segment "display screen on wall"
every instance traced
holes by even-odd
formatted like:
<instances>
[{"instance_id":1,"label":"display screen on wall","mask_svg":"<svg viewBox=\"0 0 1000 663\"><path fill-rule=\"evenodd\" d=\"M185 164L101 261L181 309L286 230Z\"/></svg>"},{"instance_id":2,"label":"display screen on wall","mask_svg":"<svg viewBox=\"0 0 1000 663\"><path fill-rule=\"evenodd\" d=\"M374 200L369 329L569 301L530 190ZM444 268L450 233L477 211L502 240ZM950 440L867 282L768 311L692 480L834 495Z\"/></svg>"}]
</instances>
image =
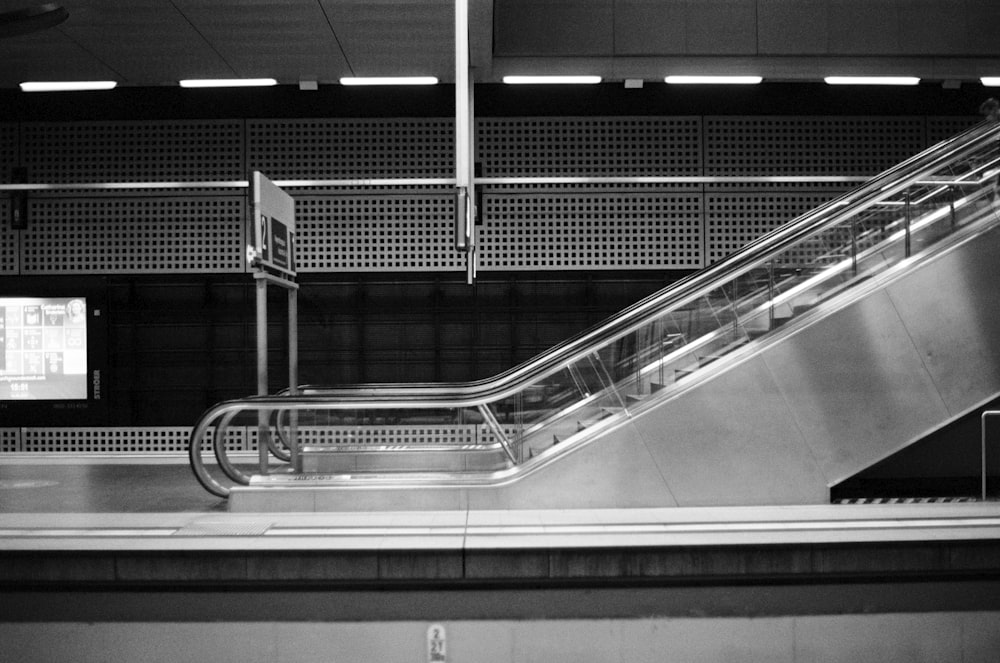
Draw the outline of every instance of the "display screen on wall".
<instances>
[{"instance_id":1,"label":"display screen on wall","mask_svg":"<svg viewBox=\"0 0 1000 663\"><path fill-rule=\"evenodd\" d=\"M18 426L102 425L108 417L107 391L108 331L106 308L106 284L101 277L77 276L70 278L48 277L44 279L17 277L5 278L0 285L0 427Z\"/></svg>"},{"instance_id":2,"label":"display screen on wall","mask_svg":"<svg viewBox=\"0 0 1000 663\"><path fill-rule=\"evenodd\" d=\"M0 297L0 343L4 347L0 358L0 400L84 400L88 398L89 376L88 372L87 299L81 296L62 297Z\"/></svg>"}]
</instances>

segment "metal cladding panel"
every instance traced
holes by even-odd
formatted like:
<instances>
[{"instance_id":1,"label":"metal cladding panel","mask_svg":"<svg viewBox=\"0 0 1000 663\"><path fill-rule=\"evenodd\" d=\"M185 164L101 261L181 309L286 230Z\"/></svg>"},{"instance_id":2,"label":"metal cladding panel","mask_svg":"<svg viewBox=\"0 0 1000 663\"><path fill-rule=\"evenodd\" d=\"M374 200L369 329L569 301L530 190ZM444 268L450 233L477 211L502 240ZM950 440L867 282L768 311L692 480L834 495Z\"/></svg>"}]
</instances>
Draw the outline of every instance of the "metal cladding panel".
<instances>
[{"instance_id":1,"label":"metal cladding panel","mask_svg":"<svg viewBox=\"0 0 1000 663\"><path fill-rule=\"evenodd\" d=\"M630 424L625 424L611 435L572 453L555 463L512 484L491 489L468 489L468 508L481 510L567 508L631 508L679 505L647 444L638 431Z\"/></svg>"},{"instance_id":2,"label":"metal cladding panel","mask_svg":"<svg viewBox=\"0 0 1000 663\"><path fill-rule=\"evenodd\" d=\"M813 209L833 198L839 193L834 191L806 193L770 191L766 192L706 193L706 265L724 258L731 253L764 234ZM804 249L797 255L790 255L784 258L787 263L798 260L798 264L807 264L814 256Z\"/></svg>"},{"instance_id":3,"label":"metal cladding panel","mask_svg":"<svg viewBox=\"0 0 1000 663\"><path fill-rule=\"evenodd\" d=\"M939 257L919 272L889 286L887 291L893 307L904 323L908 334L951 415L957 415L995 396L1000 389L1000 292L996 286L1000 281L1000 229L995 229L971 242Z\"/></svg>"},{"instance_id":4,"label":"metal cladding panel","mask_svg":"<svg viewBox=\"0 0 1000 663\"><path fill-rule=\"evenodd\" d=\"M482 164L483 177L578 176L701 175L702 161L702 131L700 118L684 116L644 117L560 117L480 118L477 122L477 161Z\"/></svg>"},{"instance_id":5,"label":"metal cladding panel","mask_svg":"<svg viewBox=\"0 0 1000 663\"><path fill-rule=\"evenodd\" d=\"M248 158L251 170L259 170L273 180L299 179L436 178L454 177L454 120L440 118L388 118L384 119L275 119L247 121ZM315 189L295 188L296 193Z\"/></svg>"},{"instance_id":6,"label":"metal cladding panel","mask_svg":"<svg viewBox=\"0 0 1000 663\"><path fill-rule=\"evenodd\" d=\"M165 183L245 180L248 165L277 180L357 179L355 186L288 187L297 202L300 224L298 260L302 272L423 272L464 271L464 256L454 250L454 195L449 185L371 186L365 179L451 178L454 174L454 124L451 118L363 118L25 123L0 125L0 181L5 181L14 165L26 166L30 181L55 184ZM560 177L870 175L975 122L976 117L619 116L487 118L477 119L477 161L485 177ZM491 183L480 187L481 216L476 230L480 271L612 269L698 269L854 184L805 182ZM99 187L83 190L48 189L29 193L29 231L14 233L0 221L0 274L229 272L243 270L243 189L103 189ZM0 213L9 218L8 198L0 195Z\"/></svg>"},{"instance_id":7,"label":"metal cladding panel","mask_svg":"<svg viewBox=\"0 0 1000 663\"><path fill-rule=\"evenodd\" d=\"M187 453L192 427L172 427L87 427L27 428L21 429L22 445L21 451L28 453L49 453L56 452L81 453ZM232 427L227 432L227 450L238 451L245 449L246 431L240 427ZM210 450L215 429L206 433L205 448Z\"/></svg>"},{"instance_id":8,"label":"metal cladding panel","mask_svg":"<svg viewBox=\"0 0 1000 663\"><path fill-rule=\"evenodd\" d=\"M804 329L766 351L764 359L789 406L790 416L817 460L829 484L835 484L945 422L951 416L910 337L907 329L883 289ZM948 326L942 326L937 332L948 336Z\"/></svg>"},{"instance_id":9,"label":"metal cladding panel","mask_svg":"<svg viewBox=\"0 0 1000 663\"><path fill-rule=\"evenodd\" d=\"M245 202L242 197L107 198L37 198L29 201L29 227L21 232L22 274L114 273L181 273L240 272L245 269Z\"/></svg>"},{"instance_id":10,"label":"metal cladding panel","mask_svg":"<svg viewBox=\"0 0 1000 663\"><path fill-rule=\"evenodd\" d=\"M0 428L0 452L11 453L22 451L21 434L21 429L17 428Z\"/></svg>"},{"instance_id":11,"label":"metal cladding panel","mask_svg":"<svg viewBox=\"0 0 1000 663\"><path fill-rule=\"evenodd\" d=\"M763 361L753 358L637 417L634 422L672 493L680 506L820 503L828 501L829 495L821 468L794 423L790 406Z\"/></svg>"},{"instance_id":12,"label":"metal cladding panel","mask_svg":"<svg viewBox=\"0 0 1000 663\"><path fill-rule=\"evenodd\" d=\"M18 165L18 125L11 123L0 123L0 183L7 183L11 182L11 169Z\"/></svg>"},{"instance_id":13,"label":"metal cladding panel","mask_svg":"<svg viewBox=\"0 0 1000 663\"><path fill-rule=\"evenodd\" d=\"M22 166L26 167L30 181L57 184L123 182L207 182L245 180L243 120L195 121L170 120L161 122L145 121L30 123L21 125ZM66 195L107 196L106 190L85 193L71 192ZM149 195L148 191L129 194L118 190L115 195Z\"/></svg>"},{"instance_id":14,"label":"metal cladding panel","mask_svg":"<svg viewBox=\"0 0 1000 663\"><path fill-rule=\"evenodd\" d=\"M666 268L671 269L689 269L701 267L702 243L702 200L698 194L609 192L604 194L584 193L529 194L496 195L485 198L485 216L487 221L480 229L481 255L480 264L482 270L533 270L560 269L570 265L582 269Z\"/></svg>"},{"instance_id":15,"label":"metal cladding panel","mask_svg":"<svg viewBox=\"0 0 1000 663\"><path fill-rule=\"evenodd\" d=\"M3 196L0 200L0 274L14 275L19 272L20 240L21 231L11 230L11 214L10 199Z\"/></svg>"},{"instance_id":16,"label":"metal cladding panel","mask_svg":"<svg viewBox=\"0 0 1000 663\"><path fill-rule=\"evenodd\" d=\"M705 175L792 175L851 176L874 175L906 159L926 147L925 120L920 117L824 117L757 116L753 117L705 117ZM781 188L793 188L782 183ZM816 184L805 184L812 189Z\"/></svg>"},{"instance_id":17,"label":"metal cladding panel","mask_svg":"<svg viewBox=\"0 0 1000 663\"><path fill-rule=\"evenodd\" d=\"M402 194L377 196L357 196L299 197L296 201L297 247L297 264L302 271L329 272L462 271L464 263L462 255L454 250L454 196L440 194Z\"/></svg>"}]
</instances>

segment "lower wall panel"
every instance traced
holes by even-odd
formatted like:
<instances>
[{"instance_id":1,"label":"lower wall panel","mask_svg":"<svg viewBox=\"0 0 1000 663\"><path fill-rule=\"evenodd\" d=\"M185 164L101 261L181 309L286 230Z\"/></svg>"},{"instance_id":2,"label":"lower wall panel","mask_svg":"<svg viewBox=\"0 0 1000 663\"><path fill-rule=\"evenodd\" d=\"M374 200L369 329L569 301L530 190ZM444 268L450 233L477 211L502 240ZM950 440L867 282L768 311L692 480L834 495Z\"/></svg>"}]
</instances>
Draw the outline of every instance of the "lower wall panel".
<instances>
[{"instance_id":1,"label":"lower wall panel","mask_svg":"<svg viewBox=\"0 0 1000 663\"><path fill-rule=\"evenodd\" d=\"M650 618L646 619L443 621L444 656L435 659L428 654L429 628L435 623L433 613L422 621L326 623L321 619L300 623L249 622L243 623L25 623L0 625L0 659L24 663L103 662L110 660L167 663L198 660L255 662L432 661L495 663L600 661L604 663L659 663L663 661L760 661L796 663L838 661L878 661L882 663L909 663L955 661L970 663L993 661L1000 646L1000 613L995 612L795 616L768 618Z\"/></svg>"}]
</instances>

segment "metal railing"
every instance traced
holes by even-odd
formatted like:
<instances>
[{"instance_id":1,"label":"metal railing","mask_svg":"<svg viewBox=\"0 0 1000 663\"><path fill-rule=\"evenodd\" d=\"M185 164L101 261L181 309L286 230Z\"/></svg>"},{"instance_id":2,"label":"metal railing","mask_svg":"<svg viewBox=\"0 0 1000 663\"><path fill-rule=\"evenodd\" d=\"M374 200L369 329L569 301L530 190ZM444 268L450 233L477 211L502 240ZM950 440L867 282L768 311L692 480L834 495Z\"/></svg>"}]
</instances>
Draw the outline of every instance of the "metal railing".
<instances>
[{"instance_id":1,"label":"metal railing","mask_svg":"<svg viewBox=\"0 0 1000 663\"><path fill-rule=\"evenodd\" d=\"M741 347L862 282L875 278L981 218L996 218L988 201L998 165L997 143L1000 125L982 124L917 155L851 191L761 237L722 260L634 304L618 314L542 354L491 379L460 383L373 384L338 387L301 387L301 395L254 397L220 403L205 412L193 430L189 456L196 477L212 494L227 496L230 488L210 475L202 457L201 439L215 425L215 454L221 469L233 483L246 484L252 475L234 466L225 455L224 430L242 416L263 414L281 439L294 446L298 442L283 431L282 415L295 411L300 426L312 416L317 425L371 425L406 422L416 416L448 422L473 420L490 426L496 441L482 451L502 450L507 462L506 469L460 476L437 474L427 481L485 483L508 481L550 460L577 441L613 425L648 394L689 380L699 367ZM285 455L268 430L261 430L276 457Z\"/></svg>"}]
</instances>

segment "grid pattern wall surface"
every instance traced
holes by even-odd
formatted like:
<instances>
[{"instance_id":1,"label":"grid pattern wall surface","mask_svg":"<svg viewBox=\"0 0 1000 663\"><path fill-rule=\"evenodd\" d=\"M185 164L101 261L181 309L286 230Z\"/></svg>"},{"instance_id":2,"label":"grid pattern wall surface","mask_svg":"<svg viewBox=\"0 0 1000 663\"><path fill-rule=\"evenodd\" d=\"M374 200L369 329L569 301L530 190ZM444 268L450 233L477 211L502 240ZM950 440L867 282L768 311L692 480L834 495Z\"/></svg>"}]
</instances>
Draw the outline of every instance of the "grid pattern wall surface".
<instances>
[{"instance_id":1,"label":"grid pattern wall surface","mask_svg":"<svg viewBox=\"0 0 1000 663\"><path fill-rule=\"evenodd\" d=\"M834 197L836 193L818 192L807 193L771 192L741 192L737 193L711 193L706 196L706 253L709 264L720 260L756 238L813 209ZM797 258L805 262L812 256L804 255L788 256L794 262Z\"/></svg>"},{"instance_id":2,"label":"grid pattern wall surface","mask_svg":"<svg viewBox=\"0 0 1000 663\"><path fill-rule=\"evenodd\" d=\"M454 271L462 269L462 256L454 250L454 197L448 194L414 194L367 196L354 195L299 197L296 201L297 263L302 272L339 272Z\"/></svg>"},{"instance_id":3,"label":"grid pattern wall surface","mask_svg":"<svg viewBox=\"0 0 1000 663\"><path fill-rule=\"evenodd\" d=\"M298 440L301 445L332 445L343 444L367 446L376 446L411 445L415 444L452 446L457 445L480 445L493 441L486 426L470 424L468 425L388 425L366 426L299 426L298 431ZM250 429L251 437L255 444L256 436L256 429Z\"/></svg>"},{"instance_id":4,"label":"grid pattern wall surface","mask_svg":"<svg viewBox=\"0 0 1000 663\"><path fill-rule=\"evenodd\" d=\"M0 197L0 274L17 274L19 270L19 256L20 252L19 241L20 232L11 229L10 218L11 210L9 198Z\"/></svg>"},{"instance_id":5,"label":"grid pattern wall surface","mask_svg":"<svg viewBox=\"0 0 1000 663\"><path fill-rule=\"evenodd\" d=\"M495 195L485 198L485 214L488 221L480 230L481 269L512 270L557 269L567 264L582 269L664 268L687 269L701 267L702 239L702 197L694 193L604 193L515 194Z\"/></svg>"},{"instance_id":6,"label":"grid pattern wall surface","mask_svg":"<svg viewBox=\"0 0 1000 663\"><path fill-rule=\"evenodd\" d=\"M0 183L8 183L12 181L11 174L11 169L18 164L18 125L14 123L0 123Z\"/></svg>"},{"instance_id":7,"label":"grid pattern wall surface","mask_svg":"<svg viewBox=\"0 0 1000 663\"><path fill-rule=\"evenodd\" d=\"M192 427L175 426L171 427L84 427L28 428L18 429L22 442L19 451L27 453L121 453L125 454L148 453L187 453ZM227 432L226 441L227 449L231 451L245 451L246 431L240 427L234 427ZM211 451L211 437L215 432L209 430L204 441L207 449Z\"/></svg>"},{"instance_id":8,"label":"grid pattern wall surface","mask_svg":"<svg viewBox=\"0 0 1000 663\"><path fill-rule=\"evenodd\" d=\"M228 181L245 180L248 165L276 179L450 178L453 165L453 120L437 118L24 123L0 125L0 164L26 166L31 182L56 183ZM976 122L976 117L673 117L478 118L478 158L485 176L664 176L871 175ZM481 270L684 269L703 267L764 230L791 219L817 190L831 195L844 189L844 183L725 183L520 185L492 185L484 189L478 238ZM40 191L29 195L29 228L19 232L0 222L0 273L41 274L110 273L221 273L246 271L244 248L245 189ZM305 272L463 271L465 257L452 250L454 199L447 187L410 185L385 188L362 185L349 189L289 188L298 203L300 269ZM756 220L722 219L727 195L756 191L787 198L753 214ZM739 237L721 236L732 229Z\"/></svg>"},{"instance_id":9,"label":"grid pattern wall surface","mask_svg":"<svg viewBox=\"0 0 1000 663\"><path fill-rule=\"evenodd\" d=\"M917 153L928 145L925 118L915 117L705 117L705 174L718 176L763 175L873 175Z\"/></svg>"},{"instance_id":10,"label":"grid pattern wall surface","mask_svg":"<svg viewBox=\"0 0 1000 663\"><path fill-rule=\"evenodd\" d=\"M181 273L236 272L244 270L244 199L233 197L202 197L189 197L104 199L43 198L32 200L29 209L30 227L21 233L22 274L80 273Z\"/></svg>"},{"instance_id":11,"label":"grid pattern wall surface","mask_svg":"<svg viewBox=\"0 0 1000 663\"><path fill-rule=\"evenodd\" d=\"M247 123L250 170L259 170L275 180L290 179L425 178L446 178L454 176L454 120L439 118L398 118L394 119L314 119L292 120L252 120Z\"/></svg>"},{"instance_id":12,"label":"grid pattern wall surface","mask_svg":"<svg viewBox=\"0 0 1000 663\"><path fill-rule=\"evenodd\" d=\"M21 437L21 429L17 428L0 428L0 453L8 453L19 452L22 450Z\"/></svg>"},{"instance_id":13,"label":"grid pattern wall surface","mask_svg":"<svg viewBox=\"0 0 1000 663\"><path fill-rule=\"evenodd\" d=\"M484 118L477 121L477 160L482 163L484 177L560 176L700 175L702 162L702 134L700 117L621 117L607 118L579 117L537 118Z\"/></svg>"},{"instance_id":14,"label":"grid pattern wall surface","mask_svg":"<svg viewBox=\"0 0 1000 663\"><path fill-rule=\"evenodd\" d=\"M948 117L927 117L927 142L928 146L936 144L960 133L970 128L983 119L979 116L961 117L963 116L952 116Z\"/></svg>"},{"instance_id":15,"label":"grid pattern wall surface","mask_svg":"<svg viewBox=\"0 0 1000 663\"><path fill-rule=\"evenodd\" d=\"M26 166L30 181L52 183L229 181L246 179L244 151L244 124L242 120L206 121L173 121L163 121L24 123L21 128L22 166Z\"/></svg>"},{"instance_id":16,"label":"grid pattern wall surface","mask_svg":"<svg viewBox=\"0 0 1000 663\"><path fill-rule=\"evenodd\" d=\"M134 454L187 454L192 426L166 426L161 427L106 427L0 428L0 452L13 453L111 453ZM413 445L487 445L495 442L494 435L485 425L342 426L302 426L298 428L299 443L303 445L346 444L372 446ZM257 450L258 431L255 426L233 426L226 430L226 449L231 452L252 452ZM210 429L203 440L203 449L207 455L211 453L214 429ZM514 429L504 431L511 440L514 436Z\"/></svg>"}]
</instances>

